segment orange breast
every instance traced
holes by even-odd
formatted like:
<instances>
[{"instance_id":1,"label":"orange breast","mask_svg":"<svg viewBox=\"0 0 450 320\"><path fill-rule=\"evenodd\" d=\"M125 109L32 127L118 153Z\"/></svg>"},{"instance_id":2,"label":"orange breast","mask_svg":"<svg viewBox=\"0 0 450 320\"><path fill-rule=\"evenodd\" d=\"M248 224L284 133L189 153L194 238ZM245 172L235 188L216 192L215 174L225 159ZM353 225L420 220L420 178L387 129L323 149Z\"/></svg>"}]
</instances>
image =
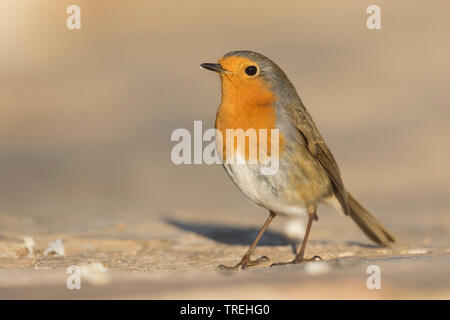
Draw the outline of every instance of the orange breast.
<instances>
[{"instance_id":1,"label":"orange breast","mask_svg":"<svg viewBox=\"0 0 450 320\"><path fill-rule=\"evenodd\" d=\"M255 79L251 81L239 81L239 79L231 79L224 77L222 79L222 100L217 114L215 126L222 134L224 142L227 129L241 129L245 131L249 129L255 129L256 133L258 149L260 146L259 138L261 129L267 129L267 155L270 156L271 144L271 129L275 129L276 117L274 102L276 97L261 79ZM249 160L249 138L246 136L245 151L245 159ZM223 159L226 159L226 147L224 143L223 148ZM234 149L237 153L237 138L235 138ZM279 149L281 152L282 137L280 133L280 140Z\"/></svg>"}]
</instances>

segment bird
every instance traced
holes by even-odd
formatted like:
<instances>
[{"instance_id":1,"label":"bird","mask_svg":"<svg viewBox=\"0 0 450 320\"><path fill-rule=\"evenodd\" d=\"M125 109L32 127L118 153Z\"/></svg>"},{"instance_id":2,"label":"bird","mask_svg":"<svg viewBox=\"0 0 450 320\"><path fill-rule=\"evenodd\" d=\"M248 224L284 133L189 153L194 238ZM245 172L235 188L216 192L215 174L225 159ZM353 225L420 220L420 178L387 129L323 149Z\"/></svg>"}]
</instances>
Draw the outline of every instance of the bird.
<instances>
[{"instance_id":1,"label":"bird","mask_svg":"<svg viewBox=\"0 0 450 320\"><path fill-rule=\"evenodd\" d=\"M240 270L265 262L269 259L264 256L258 259L252 259L252 255L261 237L276 216L307 216L308 220L301 247L292 261L273 263L272 266L291 264L322 260L321 256L304 257L306 245L311 229L313 221L318 221L317 208L319 204L325 204L350 217L371 240L382 246L392 246L396 241L393 235L367 210L350 194L344 186L342 177L336 161L293 85L283 70L274 62L262 54L247 50L240 50L227 53L215 63L201 63L201 68L217 73L221 80L221 101L216 114L215 128L221 139L216 138L217 149L226 172L236 185L252 203L269 210L269 215L256 238L238 263L232 266L218 266L223 269ZM223 139L228 130L245 130L252 129L258 132L278 130L278 169L275 174L261 175L262 159L258 158L256 162L242 161L225 161L227 149ZM234 151L237 158L248 160L248 148L240 149L235 147ZM270 153L268 142L266 153Z\"/></svg>"}]
</instances>

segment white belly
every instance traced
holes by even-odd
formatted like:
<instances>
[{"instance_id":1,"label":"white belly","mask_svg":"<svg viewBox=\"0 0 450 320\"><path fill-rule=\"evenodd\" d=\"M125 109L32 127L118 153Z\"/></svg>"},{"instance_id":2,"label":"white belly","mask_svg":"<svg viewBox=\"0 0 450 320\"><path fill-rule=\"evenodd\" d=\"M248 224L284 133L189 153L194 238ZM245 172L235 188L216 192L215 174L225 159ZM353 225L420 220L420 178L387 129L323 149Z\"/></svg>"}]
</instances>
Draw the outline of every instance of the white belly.
<instances>
[{"instance_id":1,"label":"white belly","mask_svg":"<svg viewBox=\"0 0 450 320\"><path fill-rule=\"evenodd\" d=\"M279 194L282 188L278 188L278 182L280 182L284 179L283 174L280 170L276 175L268 176L261 175L259 164L236 164L240 162L236 162L233 164L225 164L224 166L227 172L241 191L255 204L273 211L276 213L297 216L302 216L307 214L307 210L305 205L301 203L288 203L285 201L285 197Z\"/></svg>"}]
</instances>

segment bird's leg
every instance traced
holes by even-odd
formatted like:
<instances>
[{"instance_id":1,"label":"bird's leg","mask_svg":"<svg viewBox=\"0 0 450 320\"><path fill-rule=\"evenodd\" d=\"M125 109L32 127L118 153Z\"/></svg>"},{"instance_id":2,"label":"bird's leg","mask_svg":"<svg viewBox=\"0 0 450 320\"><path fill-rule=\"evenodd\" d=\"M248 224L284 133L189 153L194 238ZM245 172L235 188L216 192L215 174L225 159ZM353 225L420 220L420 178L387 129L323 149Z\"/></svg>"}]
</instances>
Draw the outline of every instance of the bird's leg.
<instances>
[{"instance_id":1,"label":"bird's leg","mask_svg":"<svg viewBox=\"0 0 450 320\"><path fill-rule=\"evenodd\" d=\"M310 261L322 260L322 258L321 257L316 255L309 259L305 259L304 257L304 253L306 245L312 224L313 220L317 220L317 216L316 211L317 207L313 204L308 206L308 222L305 234L300 251L299 252L293 260L289 262L285 262L275 263L270 266L276 266L290 264L298 264L303 262Z\"/></svg>"},{"instance_id":2,"label":"bird's leg","mask_svg":"<svg viewBox=\"0 0 450 320\"><path fill-rule=\"evenodd\" d=\"M256 238L251 245L238 264L234 266L228 266L220 265L219 268L225 270L237 270L244 269L250 266L254 266L269 259L265 256L264 256L256 260L251 260L250 258L261 237L273 219L277 214L270 210L270 214L258 234Z\"/></svg>"}]
</instances>

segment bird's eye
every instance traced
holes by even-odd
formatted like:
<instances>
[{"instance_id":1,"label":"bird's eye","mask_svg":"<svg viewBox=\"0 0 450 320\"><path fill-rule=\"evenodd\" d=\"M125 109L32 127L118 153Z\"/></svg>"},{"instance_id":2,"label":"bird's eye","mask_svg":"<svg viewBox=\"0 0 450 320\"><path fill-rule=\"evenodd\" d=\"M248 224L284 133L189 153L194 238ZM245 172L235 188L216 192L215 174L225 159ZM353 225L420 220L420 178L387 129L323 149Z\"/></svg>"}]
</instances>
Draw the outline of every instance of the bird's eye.
<instances>
[{"instance_id":1,"label":"bird's eye","mask_svg":"<svg viewBox=\"0 0 450 320\"><path fill-rule=\"evenodd\" d=\"M257 73L258 69L256 66L249 66L245 68L245 73L249 76L253 76Z\"/></svg>"}]
</instances>

